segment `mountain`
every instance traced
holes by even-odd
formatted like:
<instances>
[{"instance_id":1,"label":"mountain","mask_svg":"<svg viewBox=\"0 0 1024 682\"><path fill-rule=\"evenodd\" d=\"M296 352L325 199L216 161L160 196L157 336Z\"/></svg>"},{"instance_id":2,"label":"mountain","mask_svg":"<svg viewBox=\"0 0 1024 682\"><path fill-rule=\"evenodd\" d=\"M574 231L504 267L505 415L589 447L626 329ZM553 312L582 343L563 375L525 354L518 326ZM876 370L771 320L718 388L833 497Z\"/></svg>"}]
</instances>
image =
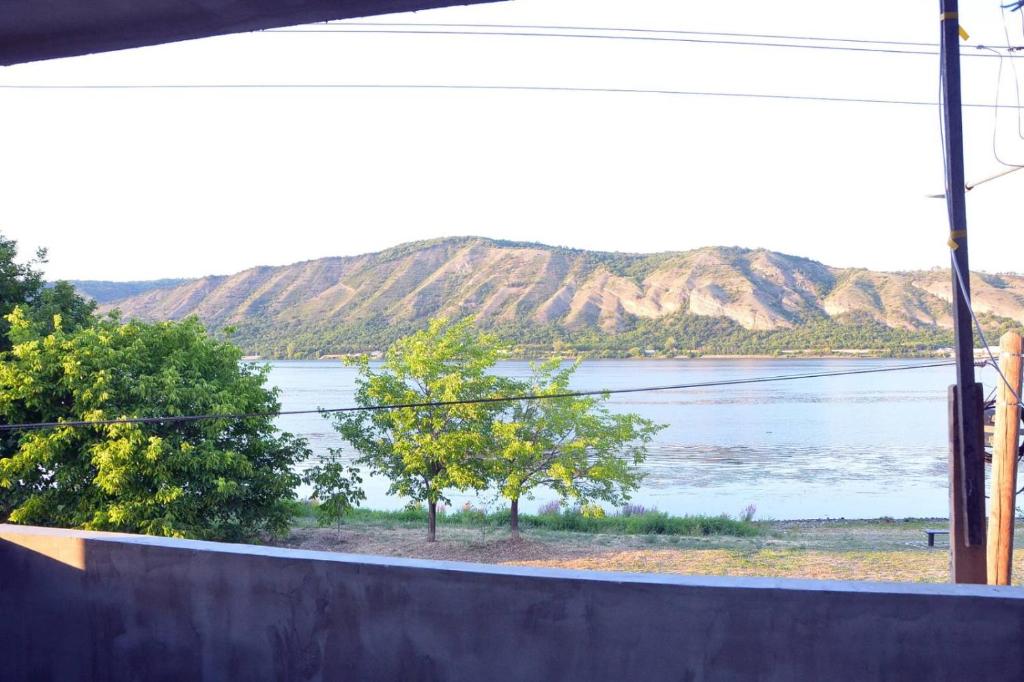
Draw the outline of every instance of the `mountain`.
<instances>
[{"instance_id":1,"label":"mountain","mask_svg":"<svg viewBox=\"0 0 1024 682\"><path fill-rule=\"evenodd\" d=\"M127 298L156 289L172 288L191 281L187 279L161 279L159 280L118 282L114 281L88 280L75 280L69 281L81 295L94 300L99 304L103 304Z\"/></svg>"},{"instance_id":2,"label":"mountain","mask_svg":"<svg viewBox=\"0 0 1024 682\"><path fill-rule=\"evenodd\" d=\"M232 327L235 341L249 351L272 356L309 356L380 348L434 316L457 318L473 313L480 325L497 329L523 346L541 350L559 345L612 354L654 347L658 352L775 352L786 349L855 347L910 351L948 345L951 324L949 272L942 270L894 273L830 267L809 259L758 249L719 247L652 254L606 253L471 237L460 237L404 244L378 253L319 259L278 267L255 267L233 275L136 283L76 282L79 291L95 297L103 309L119 308L126 317L154 320L177 319L196 314L212 331ZM1024 320L1024 276L975 274L972 279L975 308L992 328Z\"/></svg>"}]
</instances>

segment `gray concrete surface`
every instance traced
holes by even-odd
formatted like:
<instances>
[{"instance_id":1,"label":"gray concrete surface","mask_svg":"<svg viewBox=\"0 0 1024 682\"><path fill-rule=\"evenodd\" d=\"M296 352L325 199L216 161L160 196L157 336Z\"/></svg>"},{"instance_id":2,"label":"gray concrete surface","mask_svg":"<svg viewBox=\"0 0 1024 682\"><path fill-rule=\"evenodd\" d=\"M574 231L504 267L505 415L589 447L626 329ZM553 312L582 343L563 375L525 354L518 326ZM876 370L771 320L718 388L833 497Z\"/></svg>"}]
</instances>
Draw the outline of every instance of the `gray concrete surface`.
<instances>
[{"instance_id":1,"label":"gray concrete surface","mask_svg":"<svg viewBox=\"0 0 1024 682\"><path fill-rule=\"evenodd\" d=\"M0 525L0 680L642 680L1020 680L1024 675L1024 590L1011 588L685 577L544 570L396 559Z\"/></svg>"}]
</instances>

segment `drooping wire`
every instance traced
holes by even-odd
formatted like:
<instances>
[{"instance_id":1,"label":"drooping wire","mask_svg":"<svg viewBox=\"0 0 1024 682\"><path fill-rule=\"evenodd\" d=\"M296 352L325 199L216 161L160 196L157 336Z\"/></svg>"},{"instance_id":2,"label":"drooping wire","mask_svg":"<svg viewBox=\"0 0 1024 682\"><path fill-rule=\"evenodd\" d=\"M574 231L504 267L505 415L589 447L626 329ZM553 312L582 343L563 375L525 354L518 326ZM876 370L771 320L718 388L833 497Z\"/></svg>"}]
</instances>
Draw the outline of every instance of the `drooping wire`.
<instances>
[{"instance_id":1,"label":"drooping wire","mask_svg":"<svg viewBox=\"0 0 1024 682\"><path fill-rule=\"evenodd\" d=\"M1016 61L1011 59L1010 62L1014 77L1014 85L1016 100L1018 107L1021 103L1019 74L1016 65ZM1012 51L1009 32L1006 21L1006 10L1001 8L1000 10L1004 35L1008 51ZM1024 121L1018 109L1017 124L1018 137L1024 140ZM1002 55L1000 54L999 68L1002 69L1003 63ZM1024 15L1021 15L1022 27L1024 27ZM1001 86L1001 79L999 83Z\"/></svg>"},{"instance_id":2,"label":"drooping wire","mask_svg":"<svg viewBox=\"0 0 1024 682\"><path fill-rule=\"evenodd\" d=\"M777 40L874 45L885 45L909 47L939 47L939 43L875 39L845 38L818 36L710 31L634 28L636 27L608 27L557 25L515 24L458 23L396 22L344 21L325 22L308 26L318 26L323 25L337 27L364 26L368 27L424 29L469 29L531 31L561 31L669 35L709 36L763 40ZM296 29L270 29L264 32L288 32L293 33L308 32L312 29ZM988 56L968 53L963 56Z\"/></svg>"},{"instance_id":3,"label":"drooping wire","mask_svg":"<svg viewBox=\"0 0 1024 682\"><path fill-rule=\"evenodd\" d=\"M1007 389L1011 394L1019 407L1024 408L1024 403L1018 393L1004 375L992 351L981 324L975 312L965 284L964 278L951 248L951 264L962 295L970 315L977 330L984 349L989 358L991 365L997 373Z\"/></svg>"},{"instance_id":4,"label":"drooping wire","mask_svg":"<svg viewBox=\"0 0 1024 682\"><path fill-rule=\"evenodd\" d=\"M590 33L564 33L504 30L465 30L433 28L399 28L395 29L373 28L344 28L342 24L335 24L336 28L271 29L259 32L263 34L310 34L315 35L334 34L401 35L428 35L470 37L475 36L493 37L581 39L594 40L612 40L735 46L750 47L784 48L905 55L934 56L939 53L932 51L899 49L845 45L825 45L771 42L756 40L722 40L707 38L657 36L647 35L614 35ZM989 57L993 55L965 52L963 56L978 57Z\"/></svg>"},{"instance_id":5,"label":"drooping wire","mask_svg":"<svg viewBox=\"0 0 1024 682\"><path fill-rule=\"evenodd\" d=\"M1021 164L1011 163L1002 159L999 153L998 148L999 115L1000 111L999 104L1000 99L1003 70L1003 56L996 53L1000 58L997 69L996 86L993 113L992 152L996 161L1002 165L1012 168L1020 168ZM1018 112L1018 135L1021 135L1020 91L1016 73L1016 68L1014 64L1014 82ZM992 48L982 46L982 49L992 50Z\"/></svg>"},{"instance_id":6,"label":"drooping wire","mask_svg":"<svg viewBox=\"0 0 1024 682\"><path fill-rule=\"evenodd\" d=\"M560 86L453 84L311 83L118 83L105 84L95 83L36 84L0 83L0 90L24 90L28 91L65 90L257 90L265 89L304 90L364 89L371 90L405 89L414 90L538 92L612 94L637 94L675 96L699 96L744 99L759 99L789 101L810 101L832 103L852 103L936 107L936 102L920 100L908 100L757 93L683 90ZM962 103L963 108L991 109L996 105L988 103ZM1000 104L1001 108L1012 109L1014 105Z\"/></svg>"},{"instance_id":7,"label":"drooping wire","mask_svg":"<svg viewBox=\"0 0 1024 682\"><path fill-rule=\"evenodd\" d=\"M311 414L331 414L442 407L476 404L484 404L640 393L753 384L806 379L834 377L954 366L952 361L936 362L845 370L764 376L760 377L629 388L576 391L548 394L528 394L442 401L431 401L365 406L303 410L277 411L253 413L183 415L51 422L0 424L0 431L33 430L64 428L78 428L119 425L208 421L215 420L237 420Z\"/></svg>"},{"instance_id":8,"label":"drooping wire","mask_svg":"<svg viewBox=\"0 0 1024 682\"><path fill-rule=\"evenodd\" d=\"M999 164L1006 166L1015 170L1024 167L1024 164L1012 163L1003 159L1000 155L998 149L999 115L999 106L993 109L992 153L995 159ZM1020 81L1015 61L1011 60L1011 66L1013 73L1013 84L1017 107L1017 137L1024 140L1024 119L1019 108L1021 104ZM984 46L978 48L989 51L994 55L999 57L996 82L995 103L997 106L1001 95L1004 67L1004 55L990 47ZM1012 51L1010 36L1006 20L1006 9L1002 6L1000 10L1003 31L1007 46L1005 49ZM1024 27L1024 14L1021 18Z\"/></svg>"},{"instance_id":9,"label":"drooping wire","mask_svg":"<svg viewBox=\"0 0 1024 682\"><path fill-rule=\"evenodd\" d=\"M688 30L674 29L653 29L630 27L606 27L563 25L469 23L406 22L383 22L339 20L310 25L346 26L421 27L542 30L590 31L661 34L696 35L773 39L880 44L911 46L938 47L937 43L812 36Z\"/></svg>"}]
</instances>

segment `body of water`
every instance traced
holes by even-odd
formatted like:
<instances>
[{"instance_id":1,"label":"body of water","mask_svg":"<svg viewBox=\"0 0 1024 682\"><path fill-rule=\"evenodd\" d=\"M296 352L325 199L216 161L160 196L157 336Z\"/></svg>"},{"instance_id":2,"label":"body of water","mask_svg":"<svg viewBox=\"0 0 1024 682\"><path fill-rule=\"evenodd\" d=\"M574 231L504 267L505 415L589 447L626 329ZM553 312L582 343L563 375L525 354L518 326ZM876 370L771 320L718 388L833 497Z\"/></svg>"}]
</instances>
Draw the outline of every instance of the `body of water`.
<instances>
[{"instance_id":1,"label":"body of water","mask_svg":"<svg viewBox=\"0 0 1024 682\"><path fill-rule=\"evenodd\" d=\"M671 513L736 514L748 504L756 505L758 518L845 518L947 516L947 386L955 380L952 366L905 371L620 395L608 400L611 410L635 412L667 426L652 445L643 470L647 477L631 501ZM572 387L581 390L689 383L911 364L908 360L833 360L702 359L673 361L632 360L597 360L585 362L577 371ZM280 361L271 363L270 383L280 388L283 410L353 406L355 370L335 361ZM316 414L279 417L280 428L307 437L315 453L322 454L330 448L344 448L346 459L356 456L332 429L329 421ZM407 501L386 494L388 481L364 474L368 508L400 508ZM451 494L456 506L469 499L482 507L502 504L491 494ZM496 370L505 375L526 376L530 370L527 362L503 362ZM534 499L522 503L525 512L555 498L550 491L539 491ZM990 387L995 375L982 377Z\"/></svg>"}]
</instances>

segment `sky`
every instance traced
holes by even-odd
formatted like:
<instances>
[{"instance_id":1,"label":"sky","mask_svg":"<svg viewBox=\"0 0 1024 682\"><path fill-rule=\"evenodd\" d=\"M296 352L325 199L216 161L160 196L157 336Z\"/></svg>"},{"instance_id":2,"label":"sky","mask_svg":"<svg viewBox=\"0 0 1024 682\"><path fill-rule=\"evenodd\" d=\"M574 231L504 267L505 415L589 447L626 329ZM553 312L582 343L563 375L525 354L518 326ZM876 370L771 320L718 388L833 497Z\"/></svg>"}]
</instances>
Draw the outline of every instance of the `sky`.
<instances>
[{"instance_id":1,"label":"sky","mask_svg":"<svg viewBox=\"0 0 1024 682\"><path fill-rule=\"evenodd\" d=\"M24 253L46 245L48 278L128 280L227 274L251 267L374 251L412 240L467 234L591 249L648 252L722 245L769 248L837 266L897 270L948 266L946 202L926 197L943 192L938 107L644 94L470 90L328 89L0 90L0 232L18 240ZM669 42L539 37L262 32L0 68L0 84L412 84L554 86L702 91L937 101L938 56ZM665 0L514 0L376 18L372 21L608 27L937 42L938 2L864 0L854 11L818 1L669 2ZM1024 171L981 185L967 194L972 268L990 271L1024 271L1024 242L1019 207ZM998 161L1024 164L1024 142L1015 110L969 109L964 113L967 180L972 183L1008 168ZM999 45L1024 44L1024 23L992 1L961 3L961 24L971 36L964 49L976 54L978 44ZM999 82L996 58L963 58L964 102L1017 103L1009 60Z\"/></svg>"}]
</instances>

